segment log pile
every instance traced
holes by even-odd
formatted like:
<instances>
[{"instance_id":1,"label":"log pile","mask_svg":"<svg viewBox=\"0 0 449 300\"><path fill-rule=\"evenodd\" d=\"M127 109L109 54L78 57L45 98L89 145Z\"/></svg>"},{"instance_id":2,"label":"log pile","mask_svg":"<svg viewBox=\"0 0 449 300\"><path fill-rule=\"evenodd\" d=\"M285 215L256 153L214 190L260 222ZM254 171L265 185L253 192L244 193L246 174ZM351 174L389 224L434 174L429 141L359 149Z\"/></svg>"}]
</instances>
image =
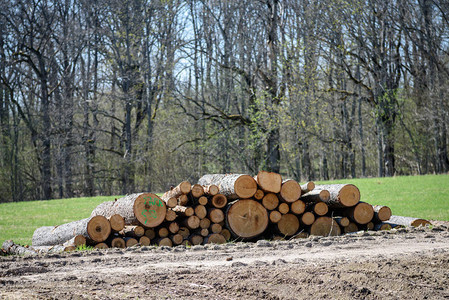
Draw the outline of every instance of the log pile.
<instances>
[{"instance_id":1,"label":"log pile","mask_svg":"<svg viewBox=\"0 0 449 300\"><path fill-rule=\"evenodd\" d=\"M430 224L426 220L392 216L390 208L383 206L376 206L360 201L360 191L355 185L348 184L315 185L312 181L301 185L293 179L282 180L281 174L264 171L260 171L255 177L245 174L206 174L195 185L185 180L159 197L151 193L140 193L128 195L122 198L100 204L93 210L89 218L57 226L47 226L36 229L33 236L33 247L62 247L66 250L72 250L81 245L89 245L98 248L118 247L122 248L137 245L157 245L161 246L194 245L213 243L221 244L230 240L241 241L252 241L260 239L287 239L310 236L332 236L364 230L386 230L399 226L416 226Z\"/></svg>"}]
</instances>

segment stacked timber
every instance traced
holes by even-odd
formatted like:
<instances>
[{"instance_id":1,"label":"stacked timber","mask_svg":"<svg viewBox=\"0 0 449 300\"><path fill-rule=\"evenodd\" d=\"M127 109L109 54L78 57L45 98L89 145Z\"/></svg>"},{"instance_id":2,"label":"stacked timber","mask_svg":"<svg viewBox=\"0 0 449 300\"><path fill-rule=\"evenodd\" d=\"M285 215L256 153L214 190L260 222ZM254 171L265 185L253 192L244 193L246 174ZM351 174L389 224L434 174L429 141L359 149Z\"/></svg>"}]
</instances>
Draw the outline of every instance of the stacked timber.
<instances>
[{"instance_id":1,"label":"stacked timber","mask_svg":"<svg viewBox=\"0 0 449 300\"><path fill-rule=\"evenodd\" d=\"M427 220L393 216L390 208L383 206L374 206L361 200L360 190L354 184L344 184L317 185L312 182L301 184L292 179L283 179L280 174L261 170L255 177L245 174L207 174L201 177L195 185L185 180L159 197L152 193L138 193L102 203L96 207L88 218L56 226L39 227L34 233L32 246L42 248L72 250L83 245L93 246L99 248L142 246L147 245L169 246L184 245L196 245L210 243L224 243L229 240L242 241L254 241L258 239L287 239L310 236L332 236L364 230L386 230L399 226L417 226L430 224Z\"/></svg>"}]
</instances>

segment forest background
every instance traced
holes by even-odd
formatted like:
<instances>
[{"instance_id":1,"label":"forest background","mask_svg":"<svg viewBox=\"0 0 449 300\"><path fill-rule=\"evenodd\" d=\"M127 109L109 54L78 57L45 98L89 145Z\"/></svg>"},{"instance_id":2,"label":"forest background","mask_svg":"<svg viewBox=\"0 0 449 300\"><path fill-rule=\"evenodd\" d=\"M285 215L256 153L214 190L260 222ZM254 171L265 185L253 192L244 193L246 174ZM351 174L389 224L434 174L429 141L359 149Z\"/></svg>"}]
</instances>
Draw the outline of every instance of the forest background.
<instances>
[{"instance_id":1,"label":"forest background","mask_svg":"<svg viewBox=\"0 0 449 300\"><path fill-rule=\"evenodd\" d=\"M198 0L92 0L0 0L0 202L85 196L124 194L140 191L164 191L183 180L194 182L203 174L232 172L256 174L258 170L270 170L300 181L365 177L444 173L449 171L447 124L449 107L449 2L442 0L322 0L270 0L238 1Z\"/></svg>"}]
</instances>

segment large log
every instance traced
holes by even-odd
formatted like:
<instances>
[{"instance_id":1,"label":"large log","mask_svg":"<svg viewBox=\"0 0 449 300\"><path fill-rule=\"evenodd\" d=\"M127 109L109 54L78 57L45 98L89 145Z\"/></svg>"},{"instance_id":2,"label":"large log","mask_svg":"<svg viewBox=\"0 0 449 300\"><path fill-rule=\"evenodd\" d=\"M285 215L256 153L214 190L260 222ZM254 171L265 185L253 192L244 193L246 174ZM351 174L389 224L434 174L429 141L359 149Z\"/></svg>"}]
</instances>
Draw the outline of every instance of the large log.
<instances>
[{"instance_id":1,"label":"large log","mask_svg":"<svg viewBox=\"0 0 449 300\"><path fill-rule=\"evenodd\" d=\"M265 171L259 171L256 177L255 178L258 185L264 192L278 193L281 191L282 179L281 175L277 173Z\"/></svg>"},{"instance_id":2,"label":"large log","mask_svg":"<svg viewBox=\"0 0 449 300\"><path fill-rule=\"evenodd\" d=\"M393 227L396 227L393 225L400 225L408 227L412 226L415 227L430 225L431 225L431 221L430 223L429 221L424 219L418 218L409 217L392 215L389 220L388 223L392 224Z\"/></svg>"},{"instance_id":3,"label":"large log","mask_svg":"<svg viewBox=\"0 0 449 300\"><path fill-rule=\"evenodd\" d=\"M277 224L278 229L281 234L285 236L291 236L295 234L298 230L300 225L298 218L293 214L286 214L281 217L281 219Z\"/></svg>"},{"instance_id":4,"label":"large log","mask_svg":"<svg viewBox=\"0 0 449 300\"><path fill-rule=\"evenodd\" d=\"M111 227L109 222L104 216L96 216L67 223L57 226L46 226L37 228L34 232L32 239L32 246L45 246L60 245L78 235L82 235L90 242L102 242L106 240L111 232Z\"/></svg>"},{"instance_id":5,"label":"large log","mask_svg":"<svg viewBox=\"0 0 449 300\"><path fill-rule=\"evenodd\" d=\"M247 239L254 238L258 236L264 232L268 225L268 214L266 209L258 202L254 200L246 199L236 201L228 205L226 216L226 221L227 227L235 237Z\"/></svg>"},{"instance_id":6,"label":"large log","mask_svg":"<svg viewBox=\"0 0 449 300\"><path fill-rule=\"evenodd\" d=\"M392 215L391 209L387 206L376 205L374 206L373 207L374 213L374 217L373 219L377 222L381 222L388 221Z\"/></svg>"},{"instance_id":7,"label":"large log","mask_svg":"<svg viewBox=\"0 0 449 300\"><path fill-rule=\"evenodd\" d=\"M314 190L325 190L329 191L330 195L329 200L325 201L329 206L334 208L343 207L351 207L357 204L360 200L360 191L355 185L351 184L331 184L329 185L316 185Z\"/></svg>"},{"instance_id":8,"label":"large log","mask_svg":"<svg viewBox=\"0 0 449 300\"><path fill-rule=\"evenodd\" d=\"M359 202L358 204L352 207L343 209L337 210L337 214L340 215L348 217L353 221L359 224L363 225L368 223L372 221L374 215L374 211L372 205L369 204L364 202Z\"/></svg>"},{"instance_id":9,"label":"large log","mask_svg":"<svg viewBox=\"0 0 449 300\"><path fill-rule=\"evenodd\" d=\"M341 234L341 230L339 225L338 225L336 221L329 217L320 217L315 220L315 221L310 228L310 233L311 235L320 236L334 236L339 235Z\"/></svg>"},{"instance_id":10,"label":"large log","mask_svg":"<svg viewBox=\"0 0 449 300\"><path fill-rule=\"evenodd\" d=\"M257 184L255 180L250 175L240 174L206 174L199 179L198 184L203 185L210 185L212 184L218 186L221 194L225 195L228 199L232 200L237 199L245 199L250 198L256 193L257 189Z\"/></svg>"},{"instance_id":11,"label":"large log","mask_svg":"<svg viewBox=\"0 0 449 300\"><path fill-rule=\"evenodd\" d=\"M282 200L288 203L292 203L296 201L300 198L302 191L301 193L301 188L298 182L294 180L290 179L287 179L282 182L280 193L280 196Z\"/></svg>"}]
</instances>

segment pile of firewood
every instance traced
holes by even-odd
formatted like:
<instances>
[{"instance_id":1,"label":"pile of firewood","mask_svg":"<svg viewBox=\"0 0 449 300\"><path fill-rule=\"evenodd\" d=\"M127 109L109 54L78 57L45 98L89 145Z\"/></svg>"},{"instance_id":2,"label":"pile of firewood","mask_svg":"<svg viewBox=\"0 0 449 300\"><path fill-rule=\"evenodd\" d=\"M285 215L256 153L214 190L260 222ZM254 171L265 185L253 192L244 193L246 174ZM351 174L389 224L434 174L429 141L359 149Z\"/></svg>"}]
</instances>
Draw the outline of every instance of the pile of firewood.
<instances>
[{"instance_id":1,"label":"pile of firewood","mask_svg":"<svg viewBox=\"0 0 449 300\"><path fill-rule=\"evenodd\" d=\"M398 225L410 225L415 226L428 224L426 220L392 216L390 208L383 206L373 206L360 200L360 192L356 186L349 184L315 185L312 181L301 185L292 179L282 180L281 174L261 171L254 177L244 174L206 174L195 184L184 181L159 197L152 193L137 193L98 205L92 212L91 217L58 226L48 226L37 228L33 235L32 247L62 247L66 250L71 250L81 245L90 245L99 248L117 247L122 248L138 244L145 245L173 246L178 245L195 245L209 243L224 243L228 241L253 241L259 239L287 239L310 236L331 236L363 230L386 230Z\"/></svg>"}]
</instances>

